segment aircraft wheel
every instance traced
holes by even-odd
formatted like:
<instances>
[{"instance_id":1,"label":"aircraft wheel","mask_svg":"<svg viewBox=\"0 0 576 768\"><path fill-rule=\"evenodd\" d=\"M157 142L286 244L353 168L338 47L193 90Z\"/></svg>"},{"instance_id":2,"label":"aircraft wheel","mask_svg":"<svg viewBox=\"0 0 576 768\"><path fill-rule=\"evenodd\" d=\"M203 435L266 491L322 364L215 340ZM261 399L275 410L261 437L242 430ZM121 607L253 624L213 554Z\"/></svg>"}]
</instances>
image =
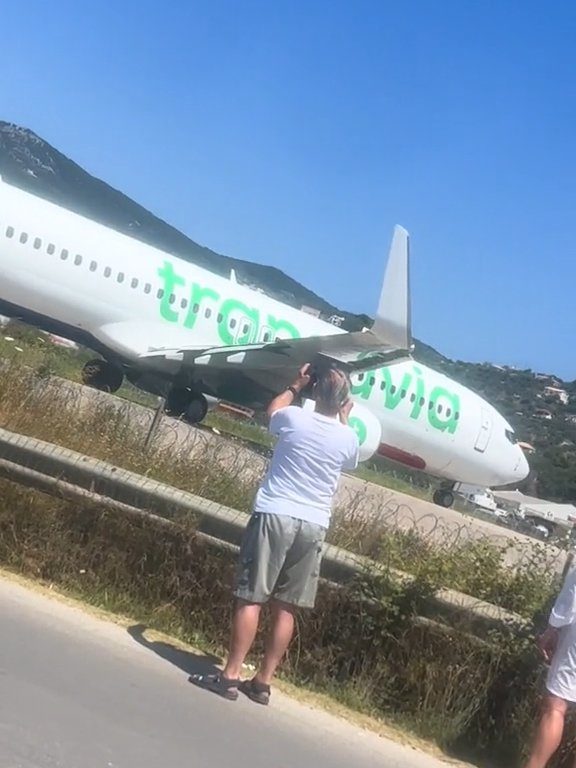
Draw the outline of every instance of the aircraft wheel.
<instances>
[{"instance_id":1,"label":"aircraft wheel","mask_svg":"<svg viewBox=\"0 0 576 768\"><path fill-rule=\"evenodd\" d=\"M208 411L208 400L202 395L194 397L190 402L184 414L184 420L191 424L196 424L201 422L205 417Z\"/></svg>"},{"instance_id":2,"label":"aircraft wheel","mask_svg":"<svg viewBox=\"0 0 576 768\"><path fill-rule=\"evenodd\" d=\"M205 417L208 411L209 406L206 398L203 394L195 392L188 388L182 387L174 387L168 394L165 404L165 411L167 415L177 418L181 418L188 423L193 424L201 422Z\"/></svg>"},{"instance_id":3,"label":"aircraft wheel","mask_svg":"<svg viewBox=\"0 0 576 768\"><path fill-rule=\"evenodd\" d=\"M169 392L166 398L164 411L167 415L179 418L185 414L192 400L192 394L189 388L181 387L174 387Z\"/></svg>"},{"instance_id":4,"label":"aircraft wheel","mask_svg":"<svg viewBox=\"0 0 576 768\"><path fill-rule=\"evenodd\" d=\"M86 363L82 370L81 378L84 384L98 390L110 393L114 393L121 387L124 377L122 370L114 364L102 359L95 359Z\"/></svg>"},{"instance_id":5,"label":"aircraft wheel","mask_svg":"<svg viewBox=\"0 0 576 768\"><path fill-rule=\"evenodd\" d=\"M452 491L447 489L439 489L434 492L433 496L433 500L435 504L447 508L451 507L454 501L454 495Z\"/></svg>"}]
</instances>

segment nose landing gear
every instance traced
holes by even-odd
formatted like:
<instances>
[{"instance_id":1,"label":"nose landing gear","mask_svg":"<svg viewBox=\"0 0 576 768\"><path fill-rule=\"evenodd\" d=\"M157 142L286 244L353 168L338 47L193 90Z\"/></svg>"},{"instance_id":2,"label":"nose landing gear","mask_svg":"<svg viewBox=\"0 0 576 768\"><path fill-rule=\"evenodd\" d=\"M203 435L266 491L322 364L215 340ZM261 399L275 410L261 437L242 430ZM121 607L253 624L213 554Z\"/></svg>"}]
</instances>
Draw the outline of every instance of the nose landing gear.
<instances>
[{"instance_id":1,"label":"nose landing gear","mask_svg":"<svg viewBox=\"0 0 576 768\"><path fill-rule=\"evenodd\" d=\"M435 491L433 495L433 499L434 503L438 505L443 507L448 508L452 506L454 502L454 494L451 488L441 487Z\"/></svg>"}]
</instances>

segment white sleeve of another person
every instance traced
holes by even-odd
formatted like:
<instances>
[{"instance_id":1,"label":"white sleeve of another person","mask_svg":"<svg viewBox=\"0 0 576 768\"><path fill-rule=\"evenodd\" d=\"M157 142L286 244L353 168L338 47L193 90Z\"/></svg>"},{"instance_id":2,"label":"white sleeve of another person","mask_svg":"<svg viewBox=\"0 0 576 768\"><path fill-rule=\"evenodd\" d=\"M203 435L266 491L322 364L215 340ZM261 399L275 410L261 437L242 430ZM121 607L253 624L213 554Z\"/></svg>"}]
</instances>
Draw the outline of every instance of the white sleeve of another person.
<instances>
[{"instance_id":1,"label":"white sleeve of another person","mask_svg":"<svg viewBox=\"0 0 576 768\"><path fill-rule=\"evenodd\" d=\"M549 620L550 625L554 627L559 628L572 624L576 619L576 567L568 575L552 609Z\"/></svg>"}]
</instances>

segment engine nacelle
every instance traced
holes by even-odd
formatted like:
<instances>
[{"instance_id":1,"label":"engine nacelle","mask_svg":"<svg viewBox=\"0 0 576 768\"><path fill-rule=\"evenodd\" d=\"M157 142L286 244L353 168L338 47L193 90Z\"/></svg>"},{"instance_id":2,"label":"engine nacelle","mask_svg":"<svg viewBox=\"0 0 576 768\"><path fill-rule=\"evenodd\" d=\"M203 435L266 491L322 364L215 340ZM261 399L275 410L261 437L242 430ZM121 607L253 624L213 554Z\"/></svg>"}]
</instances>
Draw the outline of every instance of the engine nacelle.
<instances>
[{"instance_id":1,"label":"engine nacelle","mask_svg":"<svg viewBox=\"0 0 576 768\"><path fill-rule=\"evenodd\" d=\"M355 403L350 414L349 421L350 426L356 431L360 444L360 462L368 461L377 451L382 441L382 429L379 420L369 409L362 405ZM315 405L314 401L306 398L303 403L303 407L313 411Z\"/></svg>"}]
</instances>

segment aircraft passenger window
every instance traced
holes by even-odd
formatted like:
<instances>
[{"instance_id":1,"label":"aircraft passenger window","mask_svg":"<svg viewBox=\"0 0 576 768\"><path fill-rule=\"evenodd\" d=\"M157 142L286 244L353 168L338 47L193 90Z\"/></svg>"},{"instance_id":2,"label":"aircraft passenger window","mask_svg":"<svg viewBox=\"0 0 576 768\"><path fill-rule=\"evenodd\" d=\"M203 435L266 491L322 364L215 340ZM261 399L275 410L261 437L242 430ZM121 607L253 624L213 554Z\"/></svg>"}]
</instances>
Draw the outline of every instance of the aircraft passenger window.
<instances>
[{"instance_id":1,"label":"aircraft passenger window","mask_svg":"<svg viewBox=\"0 0 576 768\"><path fill-rule=\"evenodd\" d=\"M230 328L234 328L236 325L236 319L232 318L230 321Z\"/></svg>"},{"instance_id":2,"label":"aircraft passenger window","mask_svg":"<svg viewBox=\"0 0 576 768\"><path fill-rule=\"evenodd\" d=\"M131 281L131 287L134 289L138 287L138 282L139 282L137 278L133 278Z\"/></svg>"},{"instance_id":3,"label":"aircraft passenger window","mask_svg":"<svg viewBox=\"0 0 576 768\"><path fill-rule=\"evenodd\" d=\"M79 266L82 262L82 256L78 254L75 256L74 263L75 265Z\"/></svg>"},{"instance_id":4,"label":"aircraft passenger window","mask_svg":"<svg viewBox=\"0 0 576 768\"><path fill-rule=\"evenodd\" d=\"M451 408L447 408L446 412L446 416L449 418L451 415Z\"/></svg>"},{"instance_id":5,"label":"aircraft passenger window","mask_svg":"<svg viewBox=\"0 0 576 768\"><path fill-rule=\"evenodd\" d=\"M193 313L195 313L195 314L199 312L199 308L200 308L198 303L195 303L192 308Z\"/></svg>"},{"instance_id":6,"label":"aircraft passenger window","mask_svg":"<svg viewBox=\"0 0 576 768\"><path fill-rule=\"evenodd\" d=\"M160 288L157 292L157 297L158 299L162 299L164 295L164 289Z\"/></svg>"},{"instance_id":7,"label":"aircraft passenger window","mask_svg":"<svg viewBox=\"0 0 576 768\"><path fill-rule=\"evenodd\" d=\"M430 401L428 406L429 410L433 410L434 406L435 405L433 401Z\"/></svg>"},{"instance_id":8,"label":"aircraft passenger window","mask_svg":"<svg viewBox=\"0 0 576 768\"><path fill-rule=\"evenodd\" d=\"M19 239L20 243L24 244L26 243L28 238L28 234L23 232L21 234Z\"/></svg>"},{"instance_id":9,"label":"aircraft passenger window","mask_svg":"<svg viewBox=\"0 0 576 768\"><path fill-rule=\"evenodd\" d=\"M443 410L443 407L440 403L437 408L438 413L441 414Z\"/></svg>"},{"instance_id":10,"label":"aircraft passenger window","mask_svg":"<svg viewBox=\"0 0 576 768\"><path fill-rule=\"evenodd\" d=\"M396 391L397 387L394 385L392 385L390 391L392 395L394 395Z\"/></svg>"},{"instance_id":11,"label":"aircraft passenger window","mask_svg":"<svg viewBox=\"0 0 576 768\"><path fill-rule=\"evenodd\" d=\"M271 338L271 334L268 332L267 331L264 335L263 340L265 343L270 341Z\"/></svg>"},{"instance_id":12,"label":"aircraft passenger window","mask_svg":"<svg viewBox=\"0 0 576 768\"><path fill-rule=\"evenodd\" d=\"M34 248L36 249L40 249L42 243L40 238L35 238L33 245Z\"/></svg>"},{"instance_id":13,"label":"aircraft passenger window","mask_svg":"<svg viewBox=\"0 0 576 768\"><path fill-rule=\"evenodd\" d=\"M104 276L107 278L111 276L112 271L110 267L106 267L104 270Z\"/></svg>"},{"instance_id":14,"label":"aircraft passenger window","mask_svg":"<svg viewBox=\"0 0 576 768\"><path fill-rule=\"evenodd\" d=\"M222 323L223 319L223 317L222 313L219 313L217 316L217 321L219 324Z\"/></svg>"},{"instance_id":15,"label":"aircraft passenger window","mask_svg":"<svg viewBox=\"0 0 576 768\"><path fill-rule=\"evenodd\" d=\"M170 304L174 304L176 299L176 297L174 293L170 294L169 301Z\"/></svg>"},{"instance_id":16,"label":"aircraft passenger window","mask_svg":"<svg viewBox=\"0 0 576 768\"><path fill-rule=\"evenodd\" d=\"M47 245L47 252L49 255L53 255L55 252L55 245L51 243Z\"/></svg>"},{"instance_id":17,"label":"aircraft passenger window","mask_svg":"<svg viewBox=\"0 0 576 768\"><path fill-rule=\"evenodd\" d=\"M67 249L62 249L61 252L60 256L61 260L66 260L68 257L69 253Z\"/></svg>"},{"instance_id":18,"label":"aircraft passenger window","mask_svg":"<svg viewBox=\"0 0 576 768\"><path fill-rule=\"evenodd\" d=\"M423 397L421 397L419 403L420 407L423 407L425 404L425 398Z\"/></svg>"},{"instance_id":19,"label":"aircraft passenger window","mask_svg":"<svg viewBox=\"0 0 576 768\"><path fill-rule=\"evenodd\" d=\"M407 392L404 388L401 392L401 398L405 398L407 394Z\"/></svg>"},{"instance_id":20,"label":"aircraft passenger window","mask_svg":"<svg viewBox=\"0 0 576 768\"><path fill-rule=\"evenodd\" d=\"M123 282L125 277L124 273L120 272L119 272L117 276L117 281L118 283L122 283Z\"/></svg>"},{"instance_id":21,"label":"aircraft passenger window","mask_svg":"<svg viewBox=\"0 0 576 768\"><path fill-rule=\"evenodd\" d=\"M14 234L14 229L12 226L8 226L6 229L6 237L8 238L12 238Z\"/></svg>"},{"instance_id":22,"label":"aircraft passenger window","mask_svg":"<svg viewBox=\"0 0 576 768\"><path fill-rule=\"evenodd\" d=\"M386 386L386 382L387 381L383 380L380 385L381 390L385 390Z\"/></svg>"},{"instance_id":23,"label":"aircraft passenger window","mask_svg":"<svg viewBox=\"0 0 576 768\"><path fill-rule=\"evenodd\" d=\"M370 386L372 386L372 388L375 384L375 378L376 377L372 376L370 378Z\"/></svg>"},{"instance_id":24,"label":"aircraft passenger window","mask_svg":"<svg viewBox=\"0 0 576 768\"><path fill-rule=\"evenodd\" d=\"M247 334L249 330L249 326L246 324L245 323L242 330L243 334Z\"/></svg>"},{"instance_id":25,"label":"aircraft passenger window","mask_svg":"<svg viewBox=\"0 0 576 768\"><path fill-rule=\"evenodd\" d=\"M358 379L360 382L364 380L364 378L365 374L363 372L359 374Z\"/></svg>"},{"instance_id":26,"label":"aircraft passenger window","mask_svg":"<svg viewBox=\"0 0 576 768\"><path fill-rule=\"evenodd\" d=\"M144 287L144 293L148 294L152 293L151 292L152 287L150 283L146 283Z\"/></svg>"},{"instance_id":27,"label":"aircraft passenger window","mask_svg":"<svg viewBox=\"0 0 576 768\"><path fill-rule=\"evenodd\" d=\"M205 311L205 317L208 318L211 316L211 309L209 308L208 307Z\"/></svg>"},{"instance_id":28,"label":"aircraft passenger window","mask_svg":"<svg viewBox=\"0 0 576 768\"><path fill-rule=\"evenodd\" d=\"M89 268L91 272L92 272L96 271L97 267L97 262L93 261L91 261Z\"/></svg>"},{"instance_id":29,"label":"aircraft passenger window","mask_svg":"<svg viewBox=\"0 0 576 768\"><path fill-rule=\"evenodd\" d=\"M415 402L416 398L416 397L415 393L412 393L410 397L410 402L413 403Z\"/></svg>"},{"instance_id":30,"label":"aircraft passenger window","mask_svg":"<svg viewBox=\"0 0 576 768\"><path fill-rule=\"evenodd\" d=\"M460 416L460 413L458 412L456 412L454 416L455 421L456 420L459 420Z\"/></svg>"},{"instance_id":31,"label":"aircraft passenger window","mask_svg":"<svg viewBox=\"0 0 576 768\"><path fill-rule=\"evenodd\" d=\"M185 298L184 297L181 301L181 308L185 310L188 304L188 300Z\"/></svg>"}]
</instances>

